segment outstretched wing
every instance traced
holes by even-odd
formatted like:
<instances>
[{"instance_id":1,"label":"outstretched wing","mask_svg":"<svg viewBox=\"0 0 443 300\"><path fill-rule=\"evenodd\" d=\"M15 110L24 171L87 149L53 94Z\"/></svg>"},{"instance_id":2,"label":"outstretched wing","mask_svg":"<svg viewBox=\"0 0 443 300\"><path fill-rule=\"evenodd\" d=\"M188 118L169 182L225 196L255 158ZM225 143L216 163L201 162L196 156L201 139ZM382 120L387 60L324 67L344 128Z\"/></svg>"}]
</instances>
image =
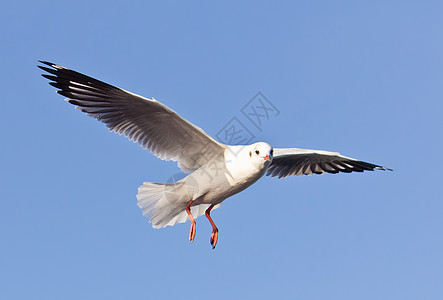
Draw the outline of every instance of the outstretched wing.
<instances>
[{"instance_id":1,"label":"outstretched wing","mask_svg":"<svg viewBox=\"0 0 443 300\"><path fill-rule=\"evenodd\" d=\"M223 156L224 146L213 139L201 129L182 118L175 112L154 99L148 99L108 84L77 72L49 62L39 61L52 68L41 66L37 66L51 75L41 74L47 79L51 80L50 84L58 89L58 93L66 97L69 102L88 115L104 123L110 130L127 137L131 140L138 143L144 148L148 150L161 159L177 161L180 168L186 172L196 170L210 160Z\"/></svg>"},{"instance_id":2,"label":"outstretched wing","mask_svg":"<svg viewBox=\"0 0 443 300\"><path fill-rule=\"evenodd\" d=\"M271 164L268 168L266 175L274 177L283 178L289 176L295 176L330 173L337 173L341 172L348 173L354 172L373 171L374 169L387 170L393 170L377 165L361 161L351 158L343 156L335 152L294 148L273 148L274 156Z\"/></svg>"}]
</instances>

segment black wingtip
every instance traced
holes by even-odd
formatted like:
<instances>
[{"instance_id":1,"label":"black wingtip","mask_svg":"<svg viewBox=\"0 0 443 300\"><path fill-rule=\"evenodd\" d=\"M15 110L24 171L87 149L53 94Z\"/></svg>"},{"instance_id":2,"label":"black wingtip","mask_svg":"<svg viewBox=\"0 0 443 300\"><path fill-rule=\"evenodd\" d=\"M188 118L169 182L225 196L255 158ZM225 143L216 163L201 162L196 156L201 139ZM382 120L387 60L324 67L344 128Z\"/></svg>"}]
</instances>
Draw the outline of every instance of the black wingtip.
<instances>
[{"instance_id":1,"label":"black wingtip","mask_svg":"<svg viewBox=\"0 0 443 300\"><path fill-rule=\"evenodd\" d=\"M55 64L47 61L39 60L37 61L41 63L52 67L56 65Z\"/></svg>"},{"instance_id":2,"label":"black wingtip","mask_svg":"<svg viewBox=\"0 0 443 300\"><path fill-rule=\"evenodd\" d=\"M47 72L55 74L53 73L55 72L62 69L67 69L63 67L54 63L53 63L46 61L39 60L39 62L45 65L47 66L45 66L37 65L37 67ZM52 68L50 68L46 67L48 66Z\"/></svg>"},{"instance_id":3,"label":"black wingtip","mask_svg":"<svg viewBox=\"0 0 443 300\"><path fill-rule=\"evenodd\" d=\"M53 64L53 63L41 60L39 60L37 61L43 64L51 67L54 68L54 69L51 69L45 66L37 65L37 67L46 72L54 74L55 70L54 70L55 68L55 64ZM44 76L43 73L42 76Z\"/></svg>"},{"instance_id":4,"label":"black wingtip","mask_svg":"<svg viewBox=\"0 0 443 300\"><path fill-rule=\"evenodd\" d=\"M382 167L381 166L376 168L377 169L379 169L385 171L394 171L394 170L390 168Z\"/></svg>"}]
</instances>

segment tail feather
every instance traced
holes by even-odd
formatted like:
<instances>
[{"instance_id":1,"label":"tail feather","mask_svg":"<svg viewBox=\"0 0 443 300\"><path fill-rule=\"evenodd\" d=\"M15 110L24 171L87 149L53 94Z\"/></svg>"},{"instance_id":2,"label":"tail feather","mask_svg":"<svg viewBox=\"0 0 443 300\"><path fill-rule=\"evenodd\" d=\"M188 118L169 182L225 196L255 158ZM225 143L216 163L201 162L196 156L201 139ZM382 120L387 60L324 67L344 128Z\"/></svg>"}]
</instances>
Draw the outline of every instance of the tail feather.
<instances>
[{"instance_id":1,"label":"tail feather","mask_svg":"<svg viewBox=\"0 0 443 300\"><path fill-rule=\"evenodd\" d=\"M168 183L158 183L146 182L139 187L137 197L138 201L137 205L142 209L144 216L150 218L150 222L154 228L161 228L167 226L172 226L178 223L183 223L190 219L186 211L186 206L192 198L189 194L186 186L184 182ZM210 204L201 204L191 207L191 213L195 219L196 218L204 214ZM220 207L220 203L213 207L216 208Z\"/></svg>"}]
</instances>

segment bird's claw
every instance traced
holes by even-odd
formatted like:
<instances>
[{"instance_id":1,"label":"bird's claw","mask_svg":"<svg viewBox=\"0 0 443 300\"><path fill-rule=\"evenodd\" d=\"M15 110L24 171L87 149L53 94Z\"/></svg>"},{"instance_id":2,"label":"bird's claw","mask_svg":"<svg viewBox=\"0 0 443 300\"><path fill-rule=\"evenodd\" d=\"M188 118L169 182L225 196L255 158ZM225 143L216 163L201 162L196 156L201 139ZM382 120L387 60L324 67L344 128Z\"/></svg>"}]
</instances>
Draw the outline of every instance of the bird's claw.
<instances>
[{"instance_id":1,"label":"bird's claw","mask_svg":"<svg viewBox=\"0 0 443 300\"><path fill-rule=\"evenodd\" d=\"M189 237L190 242L194 242L193 241L195 237L196 231L196 225L194 221L192 224L191 222L191 225Z\"/></svg>"},{"instance_id":2,"label":"bird's claw","mask_svg":"<svg viewBox=\"0 0 443 300\"><path fill-rule=\"evenodd\" d=\"M212 246L213 249L215 249L218 239L218 229L214 229L212 232L210 242Z\"/></svg>"}]
</instances>

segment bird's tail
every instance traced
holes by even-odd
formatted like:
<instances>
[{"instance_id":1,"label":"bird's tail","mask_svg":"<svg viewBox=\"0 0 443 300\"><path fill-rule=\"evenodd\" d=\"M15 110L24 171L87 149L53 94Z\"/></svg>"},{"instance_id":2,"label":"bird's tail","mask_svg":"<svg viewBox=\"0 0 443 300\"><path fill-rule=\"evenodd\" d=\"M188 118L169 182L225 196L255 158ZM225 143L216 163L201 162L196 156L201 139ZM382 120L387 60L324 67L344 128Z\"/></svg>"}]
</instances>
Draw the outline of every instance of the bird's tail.
<instances>
[{"instance_id":1,"label":"bird's tail","mask_svg":"<svg viewBox=\"0 0 443 300\"><path fill-rule=\"evenodd\" d=\"M143 215L149 218L154 228L160 228L186 222L189 218L186 212L186 206L192 198L192 197L188 188L184 182L166 183L158 183L146 182L138 188L137 197L138 201L137 205L142 209ZM194 218L200 217L211 204L202 204L191 207L191 213ZM214 208L221 206L217 205Z\"/></svg>"}]
</instances>

